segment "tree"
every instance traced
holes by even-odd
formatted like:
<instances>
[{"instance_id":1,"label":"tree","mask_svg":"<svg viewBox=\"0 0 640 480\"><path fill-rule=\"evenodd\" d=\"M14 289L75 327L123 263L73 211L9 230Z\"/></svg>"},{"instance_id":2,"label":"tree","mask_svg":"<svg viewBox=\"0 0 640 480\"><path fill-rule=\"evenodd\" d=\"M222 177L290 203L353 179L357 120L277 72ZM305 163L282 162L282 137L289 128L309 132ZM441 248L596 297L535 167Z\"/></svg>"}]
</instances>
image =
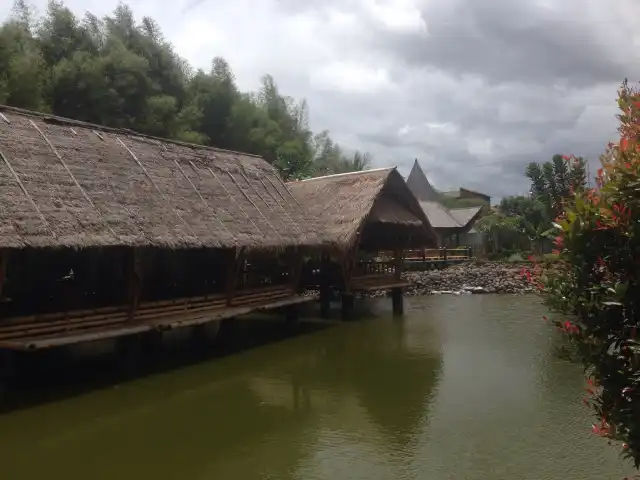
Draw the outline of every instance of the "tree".
<instances>
[{"instance_id":1,"label":"tree","mask_svg":"<svg viewBox=\"0 0 640 480\"><path fill-rule=\"evenodd\" d=\"M0 96L3 102L19 107L31 109L45 109L44 98L44 89L46 77L46 67L38 44L33 37L32 28L32 20L30 12L24 1L20 0L15 3L13 14L0 28Z\"/></svg>"},{"instance_id":2,"label":"tree","mask_svg":"<svg viewBox=\"0 0 640 480\"><path fill-rule=\"evenodd\" d=\"M553 156L552 161L541 164L533 162L527 166L526 175L531 181L531 195L545 205L550 218L556 218L563 210L563 200L568 197L575 191L584 189L586 185L586 161L581 157L556 155Z\"/></svg>"},{"instance_id":3,"label":"tree","mask_svg":"<svg viewBox=\"0 0 640 480\"><path fill-rule=\"evenodd\" d=\"M561 315L554 322L575 347L588 375L590 397L583 401L593 408L600 422L592 427L595 433L622 442L622 453L633 461L637 469L640 465L640 344L636 331L640 325L640 202L640 92L629 87L625 81L619 91L620 123L620 140L606 152L603 167L598 171L597 188L576 191L564 205L565 210L555 223L557 231L556 244L560 260L553 269L540 273L539 280L544 302Z\"/></svg>"},{"instance_id":4,"label":"tree","mask_svg":"<svg viewBox=\"0 0 640 480\"><path fill-rule=\"evenodd\" d=\"M505 241L510 238L512 239L521 233L521 217L517 216L507 216L498 211L495 211L480 218L475 226L479 231L487 234L488 240L492 246L493 252L499 253Z\"/></svg>"},{"instance_id":5,"label":"tree","mask_svg":"<svg viewBox=\"0 0 640 480\"><path fill-rule=\"evenodd\" d=\"M528 239L537 253L542 253L545 239L549 237L552 231L551 222L545 205L536 198L529 196L510 196L502 199L499 208L501 214L514 219L520 233L526 235Z\"/></svg>"},{"instance_id":6,"label":"tree","mask_svg":"<svg viewBox=\"0 0 640 480\"><path fill-rule=\"evenodd\" d=\"M315 137L309 127L309 110L306 102L283 95L273 77L265 74L259 92L242 92L238 89L232 69L224 57L214 57L209 71L194 71L165 39L157 23L147 16L137 23L133 11L123 3L103 19L89 13L79 20L60 0L51 0L42 19L35 21L24 0L17 0L12 16L0 26L0 102L29 109L50 111L54 114L113 127L130 129L145 134L176 139L260 155L275 166L286 179L364 169L370 165L370 155L359 152L346 154L332 141L327 131Z\"/></svg>"}]
</instances>

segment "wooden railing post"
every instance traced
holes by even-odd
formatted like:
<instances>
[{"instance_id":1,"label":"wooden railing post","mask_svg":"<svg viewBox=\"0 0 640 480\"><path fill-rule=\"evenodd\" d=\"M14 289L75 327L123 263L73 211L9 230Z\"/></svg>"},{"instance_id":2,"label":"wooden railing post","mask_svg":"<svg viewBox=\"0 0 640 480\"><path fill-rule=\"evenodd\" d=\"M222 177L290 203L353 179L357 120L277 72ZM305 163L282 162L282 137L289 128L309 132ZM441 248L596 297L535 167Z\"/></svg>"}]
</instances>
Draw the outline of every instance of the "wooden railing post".
<instances>
[{"instance_id":1,"label":"wooden railing post","mask_svg":"<svg viewBox=\"0 0 640 480\"><path fill-rule=\"evenodd\" d=\"M302 249L298 247L294 247L291 258L292 265L291 266L291 285L294 293L301 293L303 288L300 281L303 263L303 254Z\"/></svg>"},{"instance_id":2,"label":"wooden railing post","mask_svg":"<svg viewBox=\"0 0 640 480\"><path fill-rule=\"evenodd\" d=\"M401 315L404 311L403 302L403 287L397 286L392 289L391 293L392 295L392 307L393 313L397 315ZM403 260L404 250L400 249L396 249L394 253L394 268L395 266L394 276L396 280L400 280L402 274Z\"/></svg>"},{"instance_id":3,"label":"wooden railing post","mask_svg":"<svg viewBox=\"0 0 640 480\"><path fill-rule=\"evenodd\" d=\"M330 256L326 253L322 253L321 257L320 272L320 301L321 317L327 319L330 315L330 310L331 280L330 276L331 274L330 267L331 269Z\"/></svg>"},{"instance_id":4,"label":"wooden railing post","mask_svg":"<svg viewBox=\"0 0 640 480\"><path fill-rule=\"evenodd\" d=\"M135 315L139 302L142 286L142 269L140 263L140 252L137 248L126 249L126 259L125 259L127 271L128 297L129 308L128 317L128 321L132 321Z\"/></svg>"},{"instance_id":5,"label":"wooden railing post","mask_svg":"<svg viewBox=\"0 0 640 480\"><path fill-rule=\"evenodd\" d=\"M403 253L404 251L400 249L396 249L394 252L394 275L396 279L400 279L401 278L403 262Z\"/></svg>"},{"instance_id":6,"label":"wooden railing post","mask_svg":"<svg viewBox=\"0 0 640 480\"><path fill-rule=\"evenodd\" d=\"M443 265L446 266L447 264L447 246L443 247Z\"/></svg>"},{"instance_id":7,"label":"wooden railing post","mask_svg":"<svg viewBox=\"0 0 640 480\"><path fill-rule=\"evenodd\" d=\"M240 272L244 263L244 253L242 249L239 250L234 248L229 251L226 264L225 288L226 302L228 306L232 305L236 290Z\"/></svg>"},{"instance_id":8,"label":"wooden railing post","mask_svg":"<svg viewBox=\"0 0 640 480\"><path fill-rule=\"evenodd\" d=\"M6 282L6 278L7 270L9 255L9 249L2 249L0 252L0 301L4 296L4 286Z\"/></svg>"}]
</instances>

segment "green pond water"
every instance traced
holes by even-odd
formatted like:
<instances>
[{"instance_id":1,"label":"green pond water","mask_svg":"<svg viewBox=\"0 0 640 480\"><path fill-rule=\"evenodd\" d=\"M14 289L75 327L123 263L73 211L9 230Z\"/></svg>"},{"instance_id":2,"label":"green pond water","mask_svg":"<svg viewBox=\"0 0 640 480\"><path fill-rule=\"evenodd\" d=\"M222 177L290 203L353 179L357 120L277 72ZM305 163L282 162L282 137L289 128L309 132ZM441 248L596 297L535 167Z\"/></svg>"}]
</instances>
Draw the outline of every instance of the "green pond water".
<instances>
[{"instance_id":1,"label":"green pond water","mask_svg":"<svg viewBox=\"0 0 640 480\"><path fill-rule=\"evenodd\" d=\"M372 311L361 321L342 323L240 349L230 354L165 370L127 382L108 384L41 402L0 415L0 457L3 479L123 480L127 479L182 480L254 479L407 480L620 479L632 470L618 455L619 449L590 434L591 414L581 403L584 385L580 366L559 359L554 351L559 342L551 328L540 319L545 311L534 296L437 296L407 299L405 317L393 319L388 299L372 301ZM262 332L280 327L264 320L256 329ZM258 334L248 327L241 329L241 338Z\"/></svg>"}]
</instances>

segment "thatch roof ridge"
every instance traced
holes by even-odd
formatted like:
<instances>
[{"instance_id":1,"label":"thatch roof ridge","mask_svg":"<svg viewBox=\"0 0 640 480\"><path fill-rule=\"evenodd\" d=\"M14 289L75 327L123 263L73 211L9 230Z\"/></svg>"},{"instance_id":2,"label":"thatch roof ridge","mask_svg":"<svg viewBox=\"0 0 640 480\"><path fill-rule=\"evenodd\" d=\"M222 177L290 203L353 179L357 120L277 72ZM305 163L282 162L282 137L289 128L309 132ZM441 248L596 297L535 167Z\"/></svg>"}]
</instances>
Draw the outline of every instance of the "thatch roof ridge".
<instances>
[{"instance_id":1,"label":"thatch roof ridge","mask_svg":"<svg viewBox=\"0 0 640 480\"><path fill-rule=\"evenodd\" d=\"M369 217L377 201L381 199L381 192L388 190L396 191L398 197L404 198L408 208L412 215L420 220L428 235L435 237L428 220L395 166L331 175L287 183L293 194L308 210L314 217L322 219L332 242L345 250L354 244L361 229ZM388 203L384 208L389 209Z\"/></svg>"},{"instance_id":2,"label":"thatch roof ridge","mask_svg":"<svg viewBox=\"0 0 640 480\"><path fill-rule=\"evenodd\" d=\"M138 132L130 129L124 128L110 127L74 119L66 118L43 112L32 111L16 107L0 104L0 112L11 112L26 116L42 119L44 122L67 126L74 126L84 128L89 128L101 132L128 135L132 135L144 139L194 148L208 150L222 153L237 154L262 159L261 155L245 152L239 152L201 144L197 144L168 138L158 137Z\"/></svg>"},{"instance_id":3,"label":"thatch roof ridge","mask_svg":"<svg viewBox=\"0 0 640 480\"><path fill-rule=\"evenodd\" d=\"M326 243L324 230L293 197L273 166L257 156L151 137L8 107L0 107L0 187L3 191L0 201L0 248L63 247L151 246L165 248L228 248L267 249L306 245L313 246Z\"/></svg>"},{"instance_id":4,"label":"thatch roof ridge","mask_svg":"<svg viewBox=\"0 0 640 480\"><path fill-rule=\"evenodd\" d=\"M382 167L374 169L361 170L355 171L338 173L298 180L293 181L288 183L309 182L327 180L332 180L340 178L347 177L363 175L368 175L372 173L376 173L386 171L397 170L396 166L390 167Z\"/></svg>"}]
</instances>

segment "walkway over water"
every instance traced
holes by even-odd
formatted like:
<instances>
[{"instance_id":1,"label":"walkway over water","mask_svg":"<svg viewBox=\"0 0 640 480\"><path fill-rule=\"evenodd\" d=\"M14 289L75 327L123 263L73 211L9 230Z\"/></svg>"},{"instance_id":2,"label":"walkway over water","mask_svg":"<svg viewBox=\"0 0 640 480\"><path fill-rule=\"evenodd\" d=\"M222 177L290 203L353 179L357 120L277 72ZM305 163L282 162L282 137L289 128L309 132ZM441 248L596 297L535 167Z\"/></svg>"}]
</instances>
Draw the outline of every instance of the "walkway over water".
<instances>
[{"instance_id":1,"label":"walkway over water","mask_svg":"<svg viewBox=\"0 0 640 480\"><path fill-rule=\"evenodd\" d=\"M287 479L513 480L618 479L631 472L618 456L618 449L590 435L590 413L581 403L583 384L580 367L556 358L554 333L540 318L544 311L535 297L475 295L455 298L440 296L408 299L405 318L392 318L390 311L380 310L367 321L343 323L122 384L0 415L0 446L4 478L29 480L62 475L69 480L99 480L152 478L156 480ZM389 308L388 302L373 303L374 307ZM260 331L275 326L261 322ZM236 335L246 338L247 328Z\"/></svg>"}]
</instances>

